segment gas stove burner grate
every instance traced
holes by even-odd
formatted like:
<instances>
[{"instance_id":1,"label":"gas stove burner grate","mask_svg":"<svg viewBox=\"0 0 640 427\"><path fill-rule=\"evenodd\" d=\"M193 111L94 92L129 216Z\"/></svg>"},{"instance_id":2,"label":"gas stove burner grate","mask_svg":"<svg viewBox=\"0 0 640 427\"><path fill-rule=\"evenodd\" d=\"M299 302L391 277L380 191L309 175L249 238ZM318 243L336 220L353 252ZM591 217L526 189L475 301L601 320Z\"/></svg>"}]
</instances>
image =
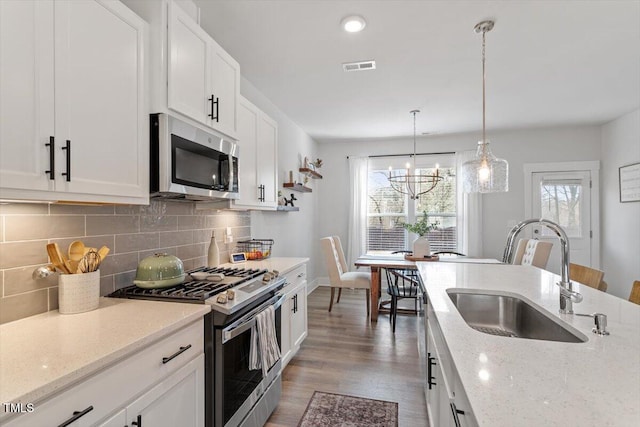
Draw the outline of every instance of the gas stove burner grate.
<instances>
[{"instance_id":1,"label":"gas stove burner grate","mask_svg":"<svg viewBox=\"0 0 640 427\"><path fill-rule=\"evenodd\" d=\"M171 287L154 289L141 288L134 285L120 289L109 295L113 297L157 300L161 300L183 302L202 302L226 290L260 276L269 271L265 269L228 268L220 267L212 268L204 267L200 267L187 272L187 277L183 283ZM202 280L193 280L189 273L204 272L211 274L220 273L224 275L223 281L217 282Z\"/></svg>"},{"instance_id":2,"label":"gas stove burner grate","mask_svg":"<svg viewBox=\"0 0 640 427\"><path fill-rule=\"evenodd\" d=\"M201 272L205 272L210 274L219 273L224 274L224 276L232 277L249 278L253 278L261 275L267 272L267 269L252 269L225 267L201 267L190 271L187 273Z\"/></svg>"},{"instance_id":3,"label":"gas stove burner grate","mask_svg":"<svg viewBox=\"0 0 640 427\"><path fill-rule=\"evenodd\" d=\"M113 293L111 296L116 296L133 298L164 299L178 301L203 301L215 295L228 289L235 285L228 283L224 284L222 283L218 284L205 281L192 281L166 288L156 289L147 289L134 286L125 287Z\"/></svg>"}]
</instances>

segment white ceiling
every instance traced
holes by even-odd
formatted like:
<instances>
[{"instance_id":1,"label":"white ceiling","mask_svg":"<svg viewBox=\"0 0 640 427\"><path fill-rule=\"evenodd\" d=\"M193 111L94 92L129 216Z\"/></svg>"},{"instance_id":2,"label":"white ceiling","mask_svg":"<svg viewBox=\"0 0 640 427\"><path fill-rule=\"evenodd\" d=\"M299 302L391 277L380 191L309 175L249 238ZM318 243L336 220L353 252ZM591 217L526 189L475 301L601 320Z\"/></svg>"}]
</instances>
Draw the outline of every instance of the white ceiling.
<instances>
[{"instance_id":1,"label":"white ceiling","mask_svg":"<svg viewBox=\"0 0 640 427\"><path fill-rule=\"evenodd\" d=\"M640 107L640 0L608 1L463 1L391 0L365 1L328 0L195 0L201 11L202 26L241 64L242 75L317 141L408 136L414 132L410 110L418 108L417 133L456 133L481 129L481 36L472 31L475 24L486 19L495 20L495 28L487 34L487 130L574 124L601 124ZM339 26L341 19L350 14L360 14L368 21L365 30L354 34L343 32ZM342 62L376 59L377 70L346 73L342 71Z\"/></svg>"}]
</instances>

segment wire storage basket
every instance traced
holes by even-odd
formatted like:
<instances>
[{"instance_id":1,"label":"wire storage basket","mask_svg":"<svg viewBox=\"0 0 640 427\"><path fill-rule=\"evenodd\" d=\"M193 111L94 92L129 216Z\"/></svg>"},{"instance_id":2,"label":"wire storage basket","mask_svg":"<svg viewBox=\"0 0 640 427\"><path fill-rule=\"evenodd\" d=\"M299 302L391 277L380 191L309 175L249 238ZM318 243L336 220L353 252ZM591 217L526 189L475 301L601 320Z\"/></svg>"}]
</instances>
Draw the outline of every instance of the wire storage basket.
<instances>
[{"instance_id":1,"label":"wire storage basket","mask_svg":"<svg viewBox=\"0 0 640 427\"><path fill-rule=\"evenodd\" d=\"M275 240L271 239L249 239L251 240L238 241L238 243L235 252L244 252L246 256L247 260L259 260L267 258L271 255L272 246Z\"/></svg>"}]
</instances>

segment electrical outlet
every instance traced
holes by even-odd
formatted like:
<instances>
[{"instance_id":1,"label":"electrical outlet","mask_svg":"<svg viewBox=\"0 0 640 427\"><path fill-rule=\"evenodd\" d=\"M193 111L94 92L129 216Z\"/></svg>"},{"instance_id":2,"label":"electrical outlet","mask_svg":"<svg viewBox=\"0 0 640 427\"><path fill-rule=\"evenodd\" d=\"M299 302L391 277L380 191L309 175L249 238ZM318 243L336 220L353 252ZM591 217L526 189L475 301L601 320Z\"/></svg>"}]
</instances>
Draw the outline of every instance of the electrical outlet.
<instances>
[{"instance_id":1,"label":"electrical outlet","mask_svg":"<svg viewBox=\"0 0 640 427\"><path fill-rule=\"evenodd\" d=\"M224 243L228 244L233 242L233 236L230 234L226 234L224 237Z\"/></svg>"}]
</instances>

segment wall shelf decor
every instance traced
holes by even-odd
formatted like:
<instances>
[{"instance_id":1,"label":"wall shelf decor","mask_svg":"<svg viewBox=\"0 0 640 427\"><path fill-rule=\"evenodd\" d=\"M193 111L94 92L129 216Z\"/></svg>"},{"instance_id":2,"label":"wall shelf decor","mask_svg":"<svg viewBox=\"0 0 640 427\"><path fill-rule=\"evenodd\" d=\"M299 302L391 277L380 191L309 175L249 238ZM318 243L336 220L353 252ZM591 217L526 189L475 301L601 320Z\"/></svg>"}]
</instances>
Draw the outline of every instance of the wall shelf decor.
<instances>
[{"instance_id":1,"label":"wall shelf decor","mask_svg":"<svg viewBox=\"0 0 640 427\"><path fill-rule=\"evenodd\" d=\"M323 176L314 170L309 168L299 168L299 172L305 174L310 177L314 179L321 179L324 177Z\"/></svg>"},{"instance_id":2,"label":"wall shelf decor","mask_svg":"<svg viewBox=\"0 0 640 427\"><path fill-rule=\"evenodd\" d=\"M299 211L300 209L299 207L283 206L278 206L277 209L277 211Z\"/></svg>"},{"instance_id":3,"label":"wall shelf decor","mask_svg":"<svg viewBox=\"0 0 640 427\"><path fill-rule=\"evenodd\" d=\"M284 183L283 186L285 188L291 189L291 190L299 192L312 192L312 189L303 185L304 184L296 183Z\"/></svg>"}]
</instances>

